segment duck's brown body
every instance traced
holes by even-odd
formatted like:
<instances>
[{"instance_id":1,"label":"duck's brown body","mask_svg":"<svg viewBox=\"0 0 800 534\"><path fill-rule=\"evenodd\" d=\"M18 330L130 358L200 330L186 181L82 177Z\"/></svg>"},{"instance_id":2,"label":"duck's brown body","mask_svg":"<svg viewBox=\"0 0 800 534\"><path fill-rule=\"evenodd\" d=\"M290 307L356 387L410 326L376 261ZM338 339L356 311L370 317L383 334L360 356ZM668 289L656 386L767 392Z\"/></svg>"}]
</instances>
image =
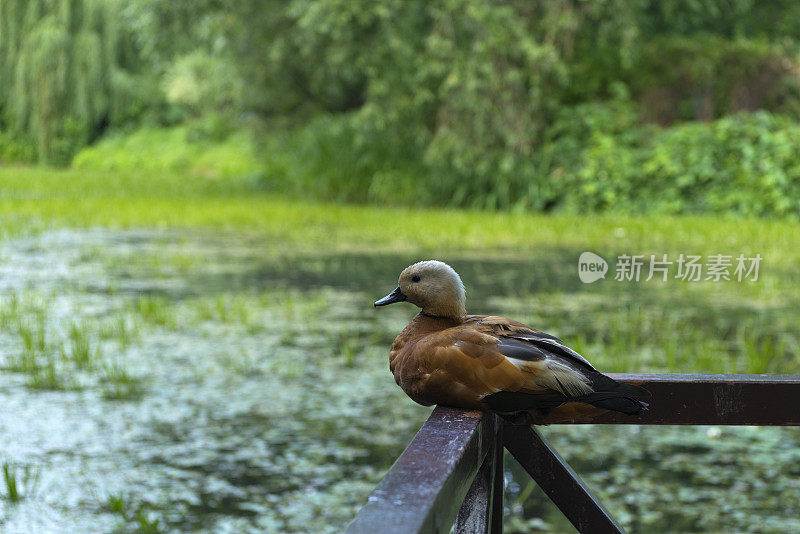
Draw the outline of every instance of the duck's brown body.
<instances>
[{"instance_id":1,"label":"duck's brown body","mask_svg":"<svg viewBox=\"0 0 800 534\"><path fill-rule=\"evenodd\" d=\"M390 368L398 385L416 402L423 405L439 404L470 409L492 410L511 418L515 416L519 422L542 424L569 421L587 420L611 409L635 413L645 406L636 399L643 397L643 389L618 383L596 371L587 361L566 347L556 338L518 322L498 316L467 316L462 319L435 317L419 313L395 339L390 352Z\"/></svg>"}]
</instances>

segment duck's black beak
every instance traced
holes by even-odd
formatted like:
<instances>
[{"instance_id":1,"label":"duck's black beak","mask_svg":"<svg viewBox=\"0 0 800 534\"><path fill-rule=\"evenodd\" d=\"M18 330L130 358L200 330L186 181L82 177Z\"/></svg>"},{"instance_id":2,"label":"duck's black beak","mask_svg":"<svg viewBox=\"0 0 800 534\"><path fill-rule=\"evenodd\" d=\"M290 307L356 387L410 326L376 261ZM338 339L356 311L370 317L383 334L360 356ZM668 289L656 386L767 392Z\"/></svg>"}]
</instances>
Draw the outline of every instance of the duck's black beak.
<instances>
[{"instance_id":1,"label":"duck's black beak","mask_svg":"<svg viewBox=\"0 0 800 534\"><path fill-rule=\"evenodd\" d=\"M390 294L373 303L375 307L388 305L394 303L406 301L407 297L402 292L400 286L399 286L390 293Z\"/></svg>"}]
</instances>

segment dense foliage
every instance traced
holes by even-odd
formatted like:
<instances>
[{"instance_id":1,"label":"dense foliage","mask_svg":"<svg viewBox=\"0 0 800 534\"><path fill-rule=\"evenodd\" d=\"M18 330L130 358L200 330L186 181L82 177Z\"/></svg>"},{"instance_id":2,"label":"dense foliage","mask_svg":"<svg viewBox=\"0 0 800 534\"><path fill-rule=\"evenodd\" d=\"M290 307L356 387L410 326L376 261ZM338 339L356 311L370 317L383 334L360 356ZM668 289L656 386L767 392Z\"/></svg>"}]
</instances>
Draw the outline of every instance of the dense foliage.
<instances>
[{"instance_id":1,"label":"dense foliage","mask_svg":"<svg viewBox=\"0 0 800 534\"><path fill-rule=\"evenodd\" d=\"M138 53L129 46L130 33L120 26L119 9L117 2L101 0L1 0L0 5L0 133L0 159L35 159L52 163L68 163L75 151L98 137L110 122L121 123L139 118L144 107L155 103L141 87L145 77L133 75Z\"/></svg>"},{"instance_id":2,"label":"dense foliage","mask_svg":"<svg viewBox=\"0 0 800 534\"><path fill-rule=\"evenodd\" d=\"M791 198L799 177L791 155L800 109L798 4L789 0L767 4L746 0L529 1L425 0L222 1L218 0L0 0L0 158L65 162L108 129L165 126L189 120L218 142L243 125L255 132L265 154L261 181L267 189L348 201L439 204L501 209L697 212L733 211L745 214L800 216L800 207Z\"/></svg>"}]
</instances>

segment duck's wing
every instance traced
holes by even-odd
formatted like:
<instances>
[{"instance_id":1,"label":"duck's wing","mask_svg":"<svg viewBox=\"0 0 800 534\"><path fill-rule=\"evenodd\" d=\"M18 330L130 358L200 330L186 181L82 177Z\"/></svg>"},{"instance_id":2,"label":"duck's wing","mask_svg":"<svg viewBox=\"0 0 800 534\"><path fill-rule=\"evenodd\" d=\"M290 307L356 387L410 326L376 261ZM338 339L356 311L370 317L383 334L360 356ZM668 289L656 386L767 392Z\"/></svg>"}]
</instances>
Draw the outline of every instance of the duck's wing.
<instances>
[{"instance_id":1,"label":"duck's wing","mask_svg":"<svg viewBox=\"0 0 800 534\"><path fill-rule=\"evenodd\" d=\"M647 406L639 401L650 394L641 388L620 383L600 373L584 358L556 337L509 319L495 316L470 316L463 325L494 338L496 350L524 376L519 389L502 388L485 396L482 401L498 412L511 412L536 408L545 410L571 402L582 402L602 408L632 413L638 413Z\"/></svg>"},{"instance_id":2,"label":"duck's wing","mask_svg":"<svg viewBox=\"0 0 800 534\"><path fill-rule=\"evenodd\" d=\"M532 356L538 353L542 354L546 357L560 358L570 365L577 365L585 370L596 372L598 371L582 356L572 349L565 345L563 341L557 337L539 330L534 329L527 325L504 317L496 316L469 316L464 323L470 325L479 331L497 337L501 343L505 342L509 346L509 350L516 353L525 359L526 353ZM515 340L523 344L514 343Z\"/></svg>"}]
</instances>

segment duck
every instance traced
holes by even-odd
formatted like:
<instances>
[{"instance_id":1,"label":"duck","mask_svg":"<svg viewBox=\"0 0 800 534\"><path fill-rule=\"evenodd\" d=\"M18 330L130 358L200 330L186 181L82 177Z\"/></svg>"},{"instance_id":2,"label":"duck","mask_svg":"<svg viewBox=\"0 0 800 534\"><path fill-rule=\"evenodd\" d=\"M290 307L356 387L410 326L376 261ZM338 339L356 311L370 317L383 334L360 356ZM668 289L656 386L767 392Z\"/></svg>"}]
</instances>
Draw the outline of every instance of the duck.
<instances>
[{"instance_id":1,"label":"duck","mask_svg":"<svg viewBox=\"0 0 800 534\"><path fill-rule=\"evenodd\" d=\"M595 369L585 358L570 348L559 338L514 320L495 315L468 315L466 311L466 291L460 276L450 265L438 260L427 260L411 264L400 273L397 288L374 303L375 308L405 301L421 309L393 341L389 355L389 366L396 382L413 401L425 406L440 405L495 413L512 424L537 425L572 422L585 422L610 411L636 416L647 409L650 393L642 387L617 381Z\"/></svg>"}]
</instances>

